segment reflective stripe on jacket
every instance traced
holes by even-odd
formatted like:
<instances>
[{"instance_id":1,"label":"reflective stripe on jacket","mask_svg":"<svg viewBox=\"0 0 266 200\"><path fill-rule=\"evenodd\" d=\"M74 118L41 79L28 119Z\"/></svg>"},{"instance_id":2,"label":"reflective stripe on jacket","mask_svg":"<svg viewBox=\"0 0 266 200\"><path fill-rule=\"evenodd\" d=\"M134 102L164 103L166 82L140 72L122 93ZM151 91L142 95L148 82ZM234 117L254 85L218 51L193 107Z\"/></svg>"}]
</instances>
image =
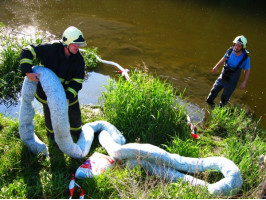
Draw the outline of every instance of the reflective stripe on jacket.
<instances>
[{"instance_id":1,"label":"reflective stripe on jacket","mask_svg":"<svg viewBox=\"0 0 266 200\"><path fill-rule=\"evenodd\" d=\"M52 70L59 78L65 90L67 99L71 102L75 102L77 100L77 96L79 91L82 87L83 80L85 75L85 65L84 60L80 52L67 58L64 53L64 46L60 43L54 43L50 44L30 45L23 49L20 56L20 66L22 74L24 75L27 73L32 73L32 66L38 61L38 65L42 65ZM45 94L41 87L40 82L37 87L37 94L39 98L45 101L47 99Z\"/></svg>"}]
</instances>

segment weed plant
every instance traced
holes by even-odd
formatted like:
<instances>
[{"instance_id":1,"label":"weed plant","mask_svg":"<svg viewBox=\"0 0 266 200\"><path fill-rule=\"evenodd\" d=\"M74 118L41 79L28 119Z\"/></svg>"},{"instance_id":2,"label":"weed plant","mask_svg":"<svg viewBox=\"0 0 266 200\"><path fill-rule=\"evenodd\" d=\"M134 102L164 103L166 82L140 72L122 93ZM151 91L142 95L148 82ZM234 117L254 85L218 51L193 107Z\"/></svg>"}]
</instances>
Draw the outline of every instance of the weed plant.
<instances>
[{"instance_id":1,"label":"weed plant","mask_svg":"<svg viewBox=\"0 0 266 200\"><path fill-rule=\"evenodd\" d=\"M117 82L110 80L109 81L106 86L106 91L103 93L101 101L103 105L103 108L106 120L115 125L118 129L122 131L129 142L139 141L143 143L149 143L157 145L164 143L172 137L170 136L178 136L182 138L186 137L188 132L188 128L186 120L186 111L182 106L175 104L176 94L172 85L165 81L163 82L157 78L142 72L133 72L130 76L130 81L126 81L121 77L119 77Z\"/></svg>"},{"instance_id":2,"label":"weed plant","mask_svg":"<svg viewBox=\"0 0 266 200\"><path fill-rule=\"evenodd\" d=\"M252 117L248 114L246 109L237 107L233 108L229 106L227 107L221 107L223 108L216 107L212 112L212 120L210 126L211 130L216 133L214 134L216 135L225 138L233 136L236 136L241 138L245 136L244 133L252 131L253 133L252 129L254 125L252 125Z\"/></svg>"},{"instance_id":3,"label":"weed plant","mask_svg":"<svg viewBox=\"0 0 266 200\"><path fill-rule=\"evenodd\" d=\"M109 170L105 175L106 183L111 184L108 188L112 188L113 192L111 198L130 199L179 199L177 198L186 199L194 199L198 198L203 199L210 198L211 196L207 191L207 189L202 187L192 187L187 183L183 182L179 179L176 183L166 182L163 177L156 177L149 174L146 170L142 169L138 166L133 168L129 167L125 162L121 164L113 170Z\"/></svg>"},{"instance_id":4,"label":"weed plant","mask_svg":"<svg viewBox=\"0 0 266 200\"><path fill-rule=\"evenodd\" d=\"M86 68L85 69L87 72L93 70L91 69L95 69L97 66L97 65L99 62L96 57L97 53L98 53L98 49L96 48L87 48L82 51L80 51L83 56L85 63Z\"/></svg>"},{"instance_id":5,"label":"weed plant","mask_svg":"<svg viewBox=\"0 0 266 200\"><path fill-rule=\"evenodd\" d=\"M19 69L20 55L22 48L27 46L30 44L39 44L43 42L44 37L39 34L34 35L31 37L19 37L13 34L14 32L6 27L1 25L0 30L0 54L1 52L0 61L0 85L1 89L0 96L0 104L3 104L7 106L15 105L18 103L19 95L22 86L23 78Z\"/></svg>"},{"instance_id":6,"label":"weed plant","mask_svg":"<svg viewBox=\"0 0 266 200\"><path fill-rule=\"evenodd\" d=\"M177 154L188 157L193 157L195 158L202 157L201 152L202 149L200 143L190 138L183 140L177 137L173 137L173 139L167 144L169 145L163 145L168 152L170 153Z\"/></svg>"}]
</instances>

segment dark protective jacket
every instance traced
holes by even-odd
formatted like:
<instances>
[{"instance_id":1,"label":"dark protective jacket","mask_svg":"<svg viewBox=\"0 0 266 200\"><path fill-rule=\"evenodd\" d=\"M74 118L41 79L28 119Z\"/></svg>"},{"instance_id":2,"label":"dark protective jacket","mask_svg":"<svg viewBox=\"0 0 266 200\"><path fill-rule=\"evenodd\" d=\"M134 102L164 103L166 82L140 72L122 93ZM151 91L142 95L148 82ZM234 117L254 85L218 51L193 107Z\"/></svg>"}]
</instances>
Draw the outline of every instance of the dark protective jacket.
<instances>
[{"instance_id":1,"label":"dark protective jacket","mask_svg":"<svg viewBox=\"0 0 266 200\"><path fill-rule=\"evenodd\" d=\"M53 71L59 78L65 90L66 94L66 98L69 99L71 105L75 104L78 100L78 93L82 86L83 81L85 73L85 65L84 60L80 52L67 58L64 53L64 48L63 44L59 43L51 43L53 44L30 45L22 50L20 57L20 66L22 74L24 75L27 73L32 73L32 67L36 60L40 63L39 65L45 66ZM40 83L38 83L36 97L40 102L45 103L47 98L42 88Z\"/></svg>"}]
</instances>

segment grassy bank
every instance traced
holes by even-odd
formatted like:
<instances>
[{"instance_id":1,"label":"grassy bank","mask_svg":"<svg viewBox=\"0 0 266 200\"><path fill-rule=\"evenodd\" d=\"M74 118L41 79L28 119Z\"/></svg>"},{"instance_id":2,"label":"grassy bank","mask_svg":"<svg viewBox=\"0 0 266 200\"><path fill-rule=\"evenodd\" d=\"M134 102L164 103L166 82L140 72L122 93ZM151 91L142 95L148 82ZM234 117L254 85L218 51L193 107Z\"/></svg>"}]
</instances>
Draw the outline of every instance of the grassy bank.
<instances>
[{"instance_id":1,"label":"grassy bank","mask_svg":"<svg viewBox=\"0 0 266 200\"><path fill-rule=\"evenodd\" d=\"M259 165L258 159L261 154L265 153L265 130L261 128L258 123L245 109L228 107L209 110L210 115L202 126L198 128L198 133L202 137L198 140L193 140L190 136L190 132L185 120L186 112L184 108L173 103L177 94L171 84L161 81L157 78L143 73L133 73L129 82L119 78L116 83L111 81L106 85L107 90L102 97L102 107L82 107L82 114L83 123L99 120L105 120L111 122L122 132L129 142L137 142L154 144L170 152L189 157L223 156L233 161L240 169L243 179L243 187L234 198L257 198L258 186L265 176ZM72 174L86 159L77 160L63 154L58 148L55 142L46 135L43 116L35 115L35 132L48 146L51 157L49 161L40 156L33 155L19 138L17 119L6 118L0 115L0 171L1 175L0 180L0 198L69 198L68 185ZM180 198L199 199L208 198L222 198L216 196L212 196L208 193L206 188L198 187L179 181L175 183L166 182L160 178L149 175L145 170L138 168L131 170L122 162L118 162L114 168L95 178L77 181L85 191L85 198ZM223 177L221 173L216 171L207 171L194 176L212 183L216 182ZM99 143L95 138L88 157L94 152L106 153ZM79 197L77 192L74 197Z\"/></svg>"}]
</instances>

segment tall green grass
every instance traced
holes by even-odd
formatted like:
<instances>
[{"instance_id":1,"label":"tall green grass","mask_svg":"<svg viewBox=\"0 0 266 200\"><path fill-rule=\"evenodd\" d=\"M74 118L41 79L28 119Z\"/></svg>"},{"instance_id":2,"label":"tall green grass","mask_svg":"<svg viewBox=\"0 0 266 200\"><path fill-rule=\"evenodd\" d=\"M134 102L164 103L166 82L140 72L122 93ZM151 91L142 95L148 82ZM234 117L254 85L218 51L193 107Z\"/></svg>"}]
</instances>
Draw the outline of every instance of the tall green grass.
<instances>
[{"instance_id":1,"label":"tall green grass","mask_svg":"<svg viewBox=\"0 0 266 200\"><path fill-rule=\"evenodd\" d=\"M0 28L0 85L1 89L0 96L0 104L5 104L6 106L17 105L19 98L19 94L22 86L23 78L19 69L20 55L22 48L27 46L30 44L41 44L44 40L44 36L38 33L29 37L25 35L20 34L18 37L17 32L2 25Z\"/></svg>"},{"instance_id":2,"label":"tall green grass","mask_svg":"<svg viewBox=\"0 0 266 200\"><path fill-rule=\"evenodd\" d=\"M188 128L186 120L186 112L183 107L175 103L176 99L176 93L172 85L165 81L163 82L158 78L146 74L142 72L133 72L130 76L130 81L126 81L121 77L119 77L117 82L110 79L106 86L106 90L103 94L101 99L105 116L108 121L116 126L120 130L122 131L129 142L139 141L143 143L149 143L159 145L165 142L175 135L183 138L187 136Z\"/></svg>"},{"instance_id":3,"label":"tall green grass","mask_svg":"<svg viewBox=\"0 0 266 200\"><path fill-rule=\"evenodd\" d=\"M96 68L99 62L96 57L96 56L98 53L98 49L96 48L87 48L85 49L83 50L85 51L80 51L83 56L85 63L85 69L87 72Z\"/></svg>"},{"instance_id":4,"label":"tall green grass","mask_svg":"<svg viewBox=\"0 0 266 200\"><path fill-rule=\"evenodd\" d=\"M223 150L219 152L221 154L234 162L239 168L241 172L243 179L243 184L241 194L243 198L252 198L257 197L257 192L259 183L263 181L266 177L265 169L263 172L259 168L259 156L266 153L266 143L265 139L266 133L265 129L260 126L259 120L255 118L245 108L241 108L229 106L221 108L217 107L212 111L211 116L205 123L204 129L206 129L202 132L212 136L218 136L222 139L219 144L222 144Z\"/></svg>"},{"instance_id":5,"label":"tall green grass","mask_svg":"<svg viewBox=\"0 0 266 200\"><path fill-rule=\"evenodd\" d=\"M177 198L186 199L197 199L195 198L204 199L211 198L211 195L208 193L206 188L200 187L191 187L191 185L180 180L175 183L166 182L163 177L158 177L152 176L146 171L142 169L138 166L132 169L128 167L126 163L122 165L118 165L114 170L110 170L100 178L104 178L105 180L103 184L105 185L104 190L110 195L106 198L134 199L179 199ZM97 178L97 183L100 179ZM90 198L94 198L93 196Z\"/></svg>"},{"instance_id":6,"label":"tall green grass","mask_svg":"<svg viewBox=\"0 0 266 200\"><path fill-rule=\"evenodd\" d=\"M227 137L236 136L242 138L244 137L246 132L255 132L251 129L254 129L254 123L251 116L247 111L246 109L237 107L233 108L228 106L229 107L218 108L217 106L212 112L212 122L211 120L210 128L215 134L224 138ZM255 126L256 128L256 123Z\"/></svg>"}]
</instances>

